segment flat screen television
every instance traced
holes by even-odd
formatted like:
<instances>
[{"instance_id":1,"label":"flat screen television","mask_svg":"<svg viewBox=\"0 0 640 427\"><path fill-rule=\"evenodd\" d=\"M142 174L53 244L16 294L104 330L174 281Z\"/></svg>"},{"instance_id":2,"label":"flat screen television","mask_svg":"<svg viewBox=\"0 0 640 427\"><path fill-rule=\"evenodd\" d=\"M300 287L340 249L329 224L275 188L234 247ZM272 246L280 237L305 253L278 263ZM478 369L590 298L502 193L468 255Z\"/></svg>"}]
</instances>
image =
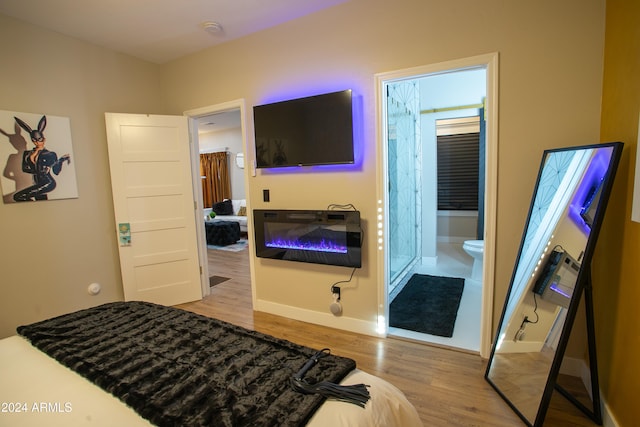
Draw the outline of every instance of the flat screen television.
<instances>
[{"instance_id":1,"label":"flat screen television","mask_svg":"<svg viewBox=\"0 0 640 427\"><path fill-rule=\"evenodd\" d=\"M354 164L352 94L351 90L335 92L256 106L253 107L255 136L256 164L257 168L269 168L337 164Z\"/></svg>"}]
</instances>

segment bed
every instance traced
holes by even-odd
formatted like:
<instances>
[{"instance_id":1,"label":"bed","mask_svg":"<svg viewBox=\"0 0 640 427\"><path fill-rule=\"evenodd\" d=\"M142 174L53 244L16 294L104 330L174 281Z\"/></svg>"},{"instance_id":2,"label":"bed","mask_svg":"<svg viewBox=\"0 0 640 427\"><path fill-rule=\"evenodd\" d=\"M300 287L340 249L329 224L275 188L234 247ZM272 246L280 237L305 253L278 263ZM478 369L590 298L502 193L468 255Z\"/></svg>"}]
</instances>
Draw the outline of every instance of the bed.
<instances>
[{"instance_id":1,"label":"bed","mask_svg":"<svg viewBox=\"0 0 640 427\"><path fill-rule=\"evenodd\" d=\"M140 302L106 304L18 328L18 335L0 340L0 425L23 426L150 426L195 426L200 425L233 426L249 425L255 426L422 426L415 409L398 389L386 381L357 369L353 360L324 352L326 356L316 360L318 349L313 349L183 310ZM310 366L303 379L305 384L339 384L343 386L366 387L369 397L363 407L314 393L302 393L291 388L291 382L305 364Z\"/></svg>"}]
</instances>

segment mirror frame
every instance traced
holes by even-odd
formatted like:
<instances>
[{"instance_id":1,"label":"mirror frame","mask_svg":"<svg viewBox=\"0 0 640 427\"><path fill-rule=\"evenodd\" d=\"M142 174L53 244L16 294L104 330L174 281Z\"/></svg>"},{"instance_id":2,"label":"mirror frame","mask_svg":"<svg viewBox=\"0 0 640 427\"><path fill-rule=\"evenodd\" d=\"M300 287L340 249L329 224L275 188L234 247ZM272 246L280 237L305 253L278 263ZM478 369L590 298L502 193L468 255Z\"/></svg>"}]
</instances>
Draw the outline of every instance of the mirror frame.
<instances>
[{"instance_id":1,"label":"mirror frame","mask_svg":"<svg viewBox=\"0 0 640 427\"><path fill-rule=\"evenodd\" d=\"M549 149L544 151L537 177L526 222L500 319L495 332L495 336L485 373L485 379L528 426L533 427L542 426L554 389L565 397L596 423L602 425L595 344L595 335L593 317L593 303L591 291L591 263L597 240L621 155L623 146L622 142L611 142L606 143ZM547 378L535 419L532 423L490 378L490 372L499 341L518 268L522 255L542 174L547 158L550 154L564 151L603 148L611 147L612 151L607 170L603 178L601 194L593 219L590 232L588 236L574 291L568 306L565 320ZM589 409L556 383L558 375L581 298L585 293L585 304L587 325L587 342L589 354L589 362L592 380L593 409Z\"/></svg>"}]
</instances>

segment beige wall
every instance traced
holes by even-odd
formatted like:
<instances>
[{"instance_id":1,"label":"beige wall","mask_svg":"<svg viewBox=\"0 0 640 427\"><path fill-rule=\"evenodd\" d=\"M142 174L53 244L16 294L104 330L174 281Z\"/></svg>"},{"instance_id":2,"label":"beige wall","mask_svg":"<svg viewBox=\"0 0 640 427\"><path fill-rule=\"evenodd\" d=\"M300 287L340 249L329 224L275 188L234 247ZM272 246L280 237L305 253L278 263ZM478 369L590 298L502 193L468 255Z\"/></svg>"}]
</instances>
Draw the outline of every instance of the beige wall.
<instances>
[{"instance_id":1,"label":"beige wall","mask_svg":"<svg viewBox=\"0 0 640 427\"><path fill-rule=\"evenodd\" d=\"M625 147L594 258L593 274L598 356L602 382L605 397L620 426L636 426L640 417L640 408L637 403L640 392L640 324L637 307L640 296L640 224L631 221L631 206L636 154L638 148L638 131L640 108L640 3L632 0L607 0L607 16L601 132L602 141L624 141Z\"/></svg>"},{"instance_id":2,"label":"beige wall","mask_svg":"<svg viewBox=\"0 0 640 427\"><path fill-rule=\"evenodd\" d=\"M157 66L62 36L0 15L0 51L3 55L0 70L0 109L4 110L70 117L74 157L72 161L77 173L79 199L16 204L0 204L1 267L0 338L14 334L16 326L105 302L123 299L115 237L104 121L104 111L133 112L158 112L160 75ZM86 287L93 282L101 283L104 289L98 296L90 297ZM0 144L8 144L6 137L0 134Z\"/></svg>"},{"instance_id":3,"label":"beige wall","mask_svg":"<svg viewBox=\"0 0 640 427\"><path fill-rule=\"evenodd\" d=\"M498 318L510 277L543 148L599 142L599 128L604 22L604 0L545 1L533 3L471 0L454 2L405 0L390 3L379 0L353 0L346 3L260 33L178 60L163 67L163 102L173 113L244 97L248 107L274 99L351 87L361 98L363 107L362 142L365 151L361 169L342 173L307 172L299 173L259 173L249 179L248 195L254 208L323 208L331 203L352 203L361 211L366 227L364 267L356 272L352 285L343 290L344 317L373 322L378 312L377 290L384 278L376 276L375 251L376 163L374 74L492 52L500 54L499 139L497 268L494 318ZM349 275L345 268L288 263L258 259L255 263L257 296L260 300L304 309L328 317L329 285ZM262 203L262 189L271 189L271 203ZM248 133L253 133L250 119Z\"/></svg>"}]
</instances>

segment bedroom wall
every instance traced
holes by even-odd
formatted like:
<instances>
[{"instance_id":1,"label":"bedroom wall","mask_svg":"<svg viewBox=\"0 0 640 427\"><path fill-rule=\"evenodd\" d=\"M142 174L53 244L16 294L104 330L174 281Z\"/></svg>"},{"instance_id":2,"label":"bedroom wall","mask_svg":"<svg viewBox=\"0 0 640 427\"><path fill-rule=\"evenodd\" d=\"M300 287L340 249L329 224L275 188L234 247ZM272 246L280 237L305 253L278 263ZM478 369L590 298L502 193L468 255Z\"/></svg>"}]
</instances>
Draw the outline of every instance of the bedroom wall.
<instances>
[{"instance_id":1,"label":"bedroom wall","mask_svg":"<svg viewBox=\"0 0 640 427\"><path fill-rule=\"evenodd\" d=\"M1 269L0 290L0 338L15 334L15 326L105 302L119 300L123 297L113 219L113 214L104 120L104 111L158 113L160 79L158 66L107 50L0 15L0 51L3 57L0 72L0 110L46 114L70 118L75 168L78 182L79 198L15 204L0 204ZM102 284L102 292L93 298L86 289L92 281ZM7 138L0 134L0 144L8 144Z\"/></svg>"},{"instance_id":2,"label":"bedroom wall","mask_svg":"<svg viewBox=\"0 0 640 427\"><path fill-rule=\"evenodd\" d=\"M630 220L632 196L638 146L638 132L640 109L640 3L636 1L620 0L607 0L601 135L602 141L623 141L625 146L597 248L594 255L593 274L598 356L602 382L605 398L615 416L619 426L637 425L640 414L640 408L635 403L640 392L640 335L638 327L637 304L640 298L640 224Z\"/></svg>"},{"instance_id":3,"label":"bedroom wall","mask_svg":"<svg viewBox=\"0 0 640 427\"><path fill-rule=\"evenodd\" d=\"M320 92L351 88L358 94L361 113L360 143L363 158L358 167L336 171L308 170L297 172L259 172L248 180L248 195L254 208L284 208L319 209L331 203L352 203L361 211L366 227L363 268L356 271L352 284L343 286L344 317L336 319L329 314L330 284L348 278L349 269L254 259L257 307L340 327L351 322L368 328L378 315L378 290L384 280L376 272L375 224L377 176L375 167L381 155L376 152L374 74L493 52L500 53L498 188L498 223L494 319L498 319L508 286L542 152L545 148L598 142L602 75L605 0L540 1L535 3L463 0L454 2L430 0L399 0L390 8L384 0L354 0L262 32L166 64L162 69L163 103L174 113L244 97L247 107L247 134L252 136L251 105ZM262 202L262 189L271 189L271 202ZM248 158L253 157L251 137Z\"/></svg>"}]
</instances>

